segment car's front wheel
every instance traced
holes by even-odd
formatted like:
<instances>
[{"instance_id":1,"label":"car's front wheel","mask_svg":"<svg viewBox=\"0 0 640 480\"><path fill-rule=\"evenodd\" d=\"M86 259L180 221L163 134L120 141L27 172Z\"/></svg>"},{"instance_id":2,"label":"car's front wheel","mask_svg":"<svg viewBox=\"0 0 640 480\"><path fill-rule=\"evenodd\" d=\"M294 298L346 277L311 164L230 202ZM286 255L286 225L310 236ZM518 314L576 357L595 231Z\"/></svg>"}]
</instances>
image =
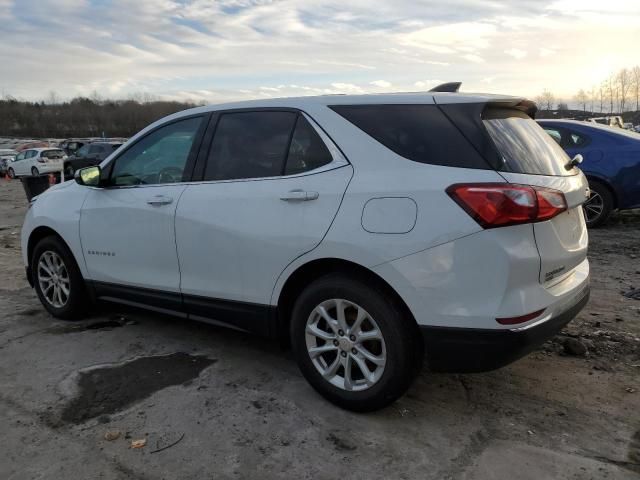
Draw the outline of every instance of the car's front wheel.
<instances>
[{"instance_id":1,"label":"car's front wheel","mask_svg":"<svg viewBox=\"0 0 640 480\"><path fill-rule=\"evenodd\" d=\"M9 168L7 173L9 177L9 178L14 179L16 178L14 170L11 168Z\"/></svg>"},{"instance_id":2,"label":"car's front wheel","mask_svg":"<svg viewBox=\"0 0 640 480\"><path fill-rule=\"evenodd\" d=\"M57 236L49 236L39 241L35 247L31 260L31 272L37 294L41 302L47 311L55 317L65 319L77 319L85 313L89 302L83 277L72 254L66 245Z\"/></svg>"},{"instance_id":3,"label":"car's front wheel","mask_svg":"<svg viewBox=\"0 0 640 480\"><path fill-rule=\"evenodd\" d=\"M291 321L291 340L295 357L304 376L319 393L332 402L346 409L357 411L372 411L386 406L402 395L410 385L421 364L422 350L417 338L415 324L404 313L395 300L383 290L368 285L363 281L337 274L332 274L318 279L306 288L295 303Z\"/></svg>"}]
</instances>

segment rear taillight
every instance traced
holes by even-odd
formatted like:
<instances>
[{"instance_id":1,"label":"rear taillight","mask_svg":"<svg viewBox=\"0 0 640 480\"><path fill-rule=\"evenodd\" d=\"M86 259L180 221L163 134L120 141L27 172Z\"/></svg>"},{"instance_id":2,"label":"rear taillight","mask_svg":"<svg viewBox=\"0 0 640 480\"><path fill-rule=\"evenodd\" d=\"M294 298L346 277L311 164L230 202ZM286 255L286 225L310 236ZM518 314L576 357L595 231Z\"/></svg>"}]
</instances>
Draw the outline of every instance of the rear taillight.
<instances>
[{"instance_id":1,"label":"rear taillight","mask_svg":"<svg viewBox=\"0 0 640 480\"><path fill-rule=\"evenodd\" d=\"M566 201L562 192L555 190L541 187L503 183L479 183L475 184L456 184L451 186L446 190L450 197L484 228L494 228L512 225L544 221L554 217L567 209Z\"/></svg>"},{"instance_id":2,"label":"rear taillight","mask_svg":"<svg viewBox=\"0 0 640 480\"><path fill-rule=\"evenodd\" d=\"M44 163L48 160L47 159L43 157L39 157L37 160L38 163Z\"/></svg>"}]
</instances>

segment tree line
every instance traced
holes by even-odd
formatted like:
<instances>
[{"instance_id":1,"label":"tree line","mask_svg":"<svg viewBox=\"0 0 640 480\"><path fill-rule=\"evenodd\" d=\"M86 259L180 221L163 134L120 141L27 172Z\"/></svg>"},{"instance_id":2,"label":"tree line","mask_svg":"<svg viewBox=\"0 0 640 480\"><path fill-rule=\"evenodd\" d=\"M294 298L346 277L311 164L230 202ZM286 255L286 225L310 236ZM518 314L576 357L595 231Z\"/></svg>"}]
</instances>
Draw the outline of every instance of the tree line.
<instances>
[{"instance_id":1,"label":"tree line","mask_svg":"<svg viewBox=\"0 0 640 480\"><path fill-rule=\"evenodd\" d=\"M78 97L68 101L58 101L55 93L51 93L47 102L33 102L23 101L10 97L0 98L0 136L49 138L90 137L129 137L151 123L167 115L196 106L195 104L172 101L161 101L152 97L142 96L125 100L102 100L95 95L91 98L85 97Z\"/></svg>"},{"instance_id":2,"label":"tree line","mask_svg":"<svg viewBox=\"0 0 640 480\"><path fill-rule=\"evenodd\" d=\"M606 114L622 114L640 111L640 65L632 68L624 68L612 74L598 85L594 85L589 89L580 89L572 99L583 112ZM566 101L558 100L550 90L546 89L535 99L540 110L544 111L559 110L569 110Z\"/></svg>"}]
</instances>

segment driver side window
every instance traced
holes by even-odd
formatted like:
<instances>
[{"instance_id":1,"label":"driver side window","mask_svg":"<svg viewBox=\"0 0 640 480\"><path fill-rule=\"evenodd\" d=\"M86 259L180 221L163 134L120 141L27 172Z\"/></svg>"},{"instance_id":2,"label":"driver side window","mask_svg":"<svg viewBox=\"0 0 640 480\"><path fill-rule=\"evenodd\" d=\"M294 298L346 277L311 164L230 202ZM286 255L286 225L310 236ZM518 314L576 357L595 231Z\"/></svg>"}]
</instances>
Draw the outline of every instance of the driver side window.
<instances>
[{"instance_id":1,"label":"driver side window","mask_svg":"<svg viewBox=\"0 0 640 480\"><path fill-rule=\"evenodd\" d=\"M110 185L117 186L149 185L181 182L192 145L202 121L202 117L194 117L178 121L162 127L145 136L129 148L120 156L116 159L111 175Z\"/></svg>"}]
</instances>

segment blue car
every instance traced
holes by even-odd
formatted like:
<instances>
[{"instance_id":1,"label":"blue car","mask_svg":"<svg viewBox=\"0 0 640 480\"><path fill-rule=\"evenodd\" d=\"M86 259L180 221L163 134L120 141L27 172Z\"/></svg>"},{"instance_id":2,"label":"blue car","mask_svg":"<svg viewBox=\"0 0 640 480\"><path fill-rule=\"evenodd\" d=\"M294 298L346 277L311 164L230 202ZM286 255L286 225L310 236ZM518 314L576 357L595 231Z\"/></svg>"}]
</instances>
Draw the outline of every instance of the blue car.
<instances>
[{"instance_id":1,"label":"blue car","mask_svg":"<svg viewBox=\"0 0 640 480\"><path fill-rule=\"evenodd\" d=\"M640 134L621 129L590 123L568 120L537 120L545 131L555 139L571 158L578 154L582 154L583 162L578 166L588 178L592 195L584 205L584 211L587 225L594 227L603 224L614 209L622 210L640 208Z\"/></svg>"}]
</instances>

